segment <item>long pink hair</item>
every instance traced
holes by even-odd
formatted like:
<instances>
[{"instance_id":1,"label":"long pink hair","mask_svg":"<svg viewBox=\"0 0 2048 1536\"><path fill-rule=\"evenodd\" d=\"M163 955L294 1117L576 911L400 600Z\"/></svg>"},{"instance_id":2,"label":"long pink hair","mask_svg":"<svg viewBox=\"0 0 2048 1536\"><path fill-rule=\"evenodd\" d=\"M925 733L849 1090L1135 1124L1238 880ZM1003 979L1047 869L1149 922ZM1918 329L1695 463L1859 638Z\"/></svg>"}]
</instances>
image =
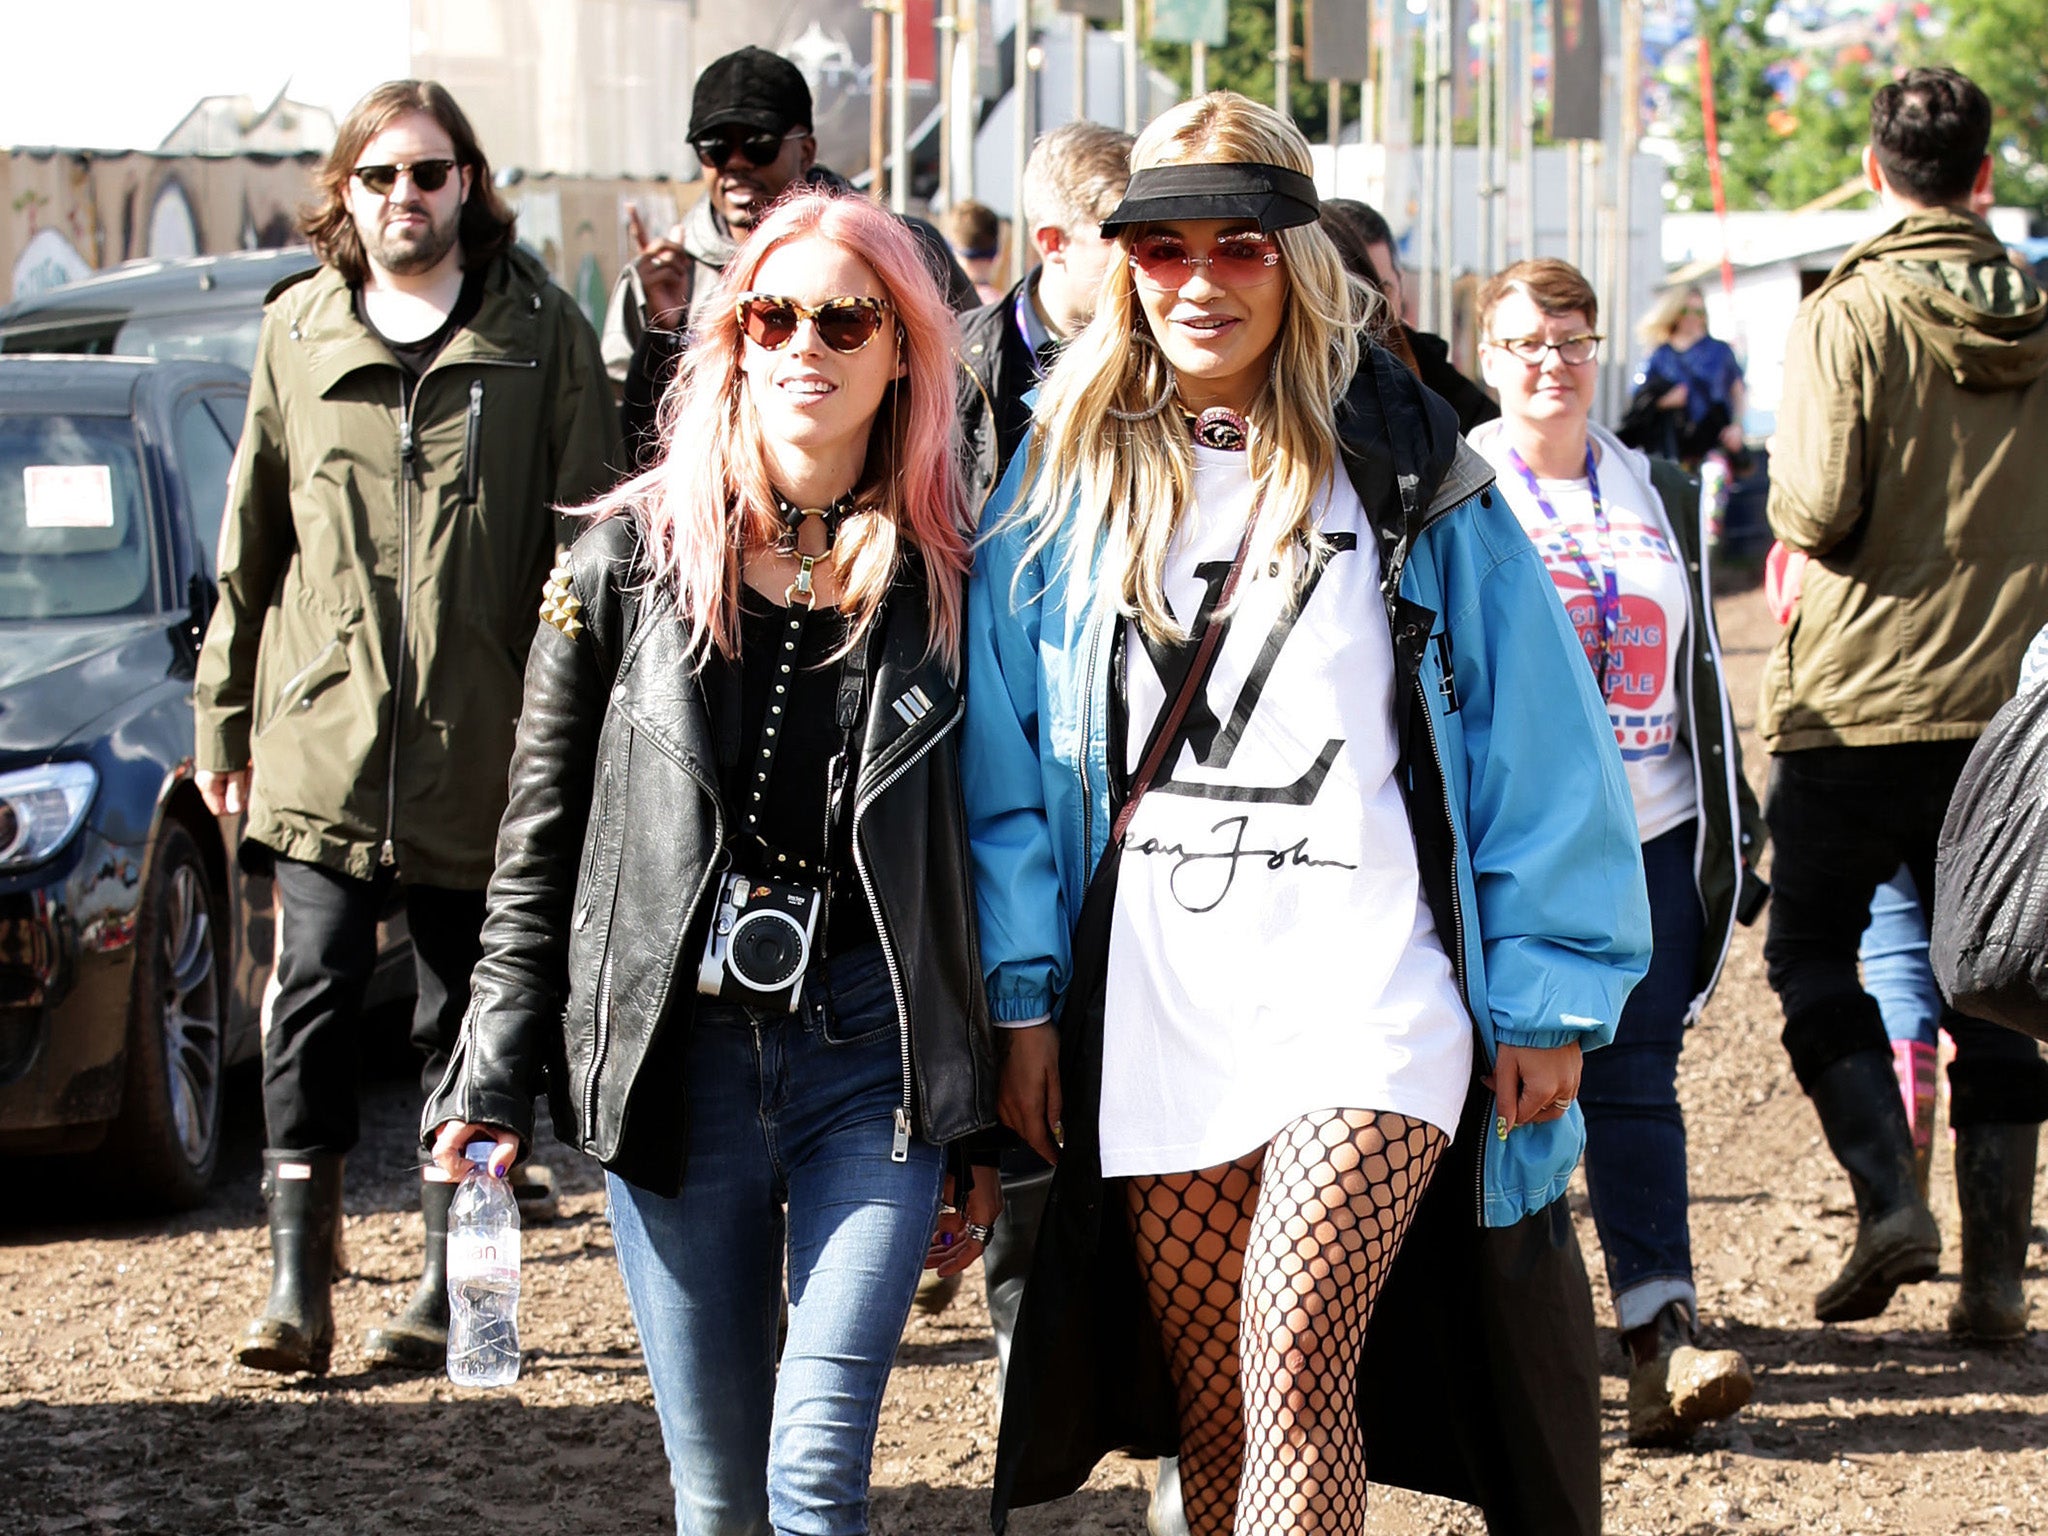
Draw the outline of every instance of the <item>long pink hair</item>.
<instances>
[{"instance_id":1,"label":"long pink hair","mask_svg":"<svg viewBox=\"0 0 2048 1536\"><path fill-rule=\"evenodd\" d=\"M795 239L824 239L858 257L876 274L892 303L908 374L892 382L877 412L853 509L836 536L843 612L855 617L852 640L865 636L899 567L905 540L921 554L929 575L930 647L953 664L958 660L964 581L970 562L954 388L958 334L954 318L908 227L864 198L803 187L781 199L725 267L719 289L703 314L661 412L665 446L659 463L584 509L593 516L632 515L640 522L654 587L669 589L689 630L689 654L699 662L711 651L738 656L742 555L776 540L783 533L755 412L747 405L740 365L744 345L734 306L770 252Z\"/></svg>"}]
</instances>

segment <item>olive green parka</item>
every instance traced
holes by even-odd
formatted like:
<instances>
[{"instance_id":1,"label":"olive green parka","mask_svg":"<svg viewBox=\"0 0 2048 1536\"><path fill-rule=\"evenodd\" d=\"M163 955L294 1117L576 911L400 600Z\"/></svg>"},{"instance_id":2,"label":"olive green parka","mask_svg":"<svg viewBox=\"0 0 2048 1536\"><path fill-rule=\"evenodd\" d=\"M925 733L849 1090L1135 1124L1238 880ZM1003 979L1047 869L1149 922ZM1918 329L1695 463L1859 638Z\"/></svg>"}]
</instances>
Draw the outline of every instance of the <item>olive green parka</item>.
<instances>
[{"instance_id":1,"label":"olive green parka","mask_svg":"<svg viewBox=\"0 0 2048 1536\"><path fill-rule=\"evenodd\" d=\"M243 436L233 465L219 551L220 597L205 638L196 681L196 766L216 772L254 765L247 838L281 855L365 878L388 865L409 883L479 890L490 877L530 642L554 551L569 539L556 510L586 502L614 481L617 419L593 328L535 258L515 248L491 261L477 315L451 338L408 398L397 360L356 315L351 288L330 265L278 287L267 301Z\"/></svg>"}]
</instances>

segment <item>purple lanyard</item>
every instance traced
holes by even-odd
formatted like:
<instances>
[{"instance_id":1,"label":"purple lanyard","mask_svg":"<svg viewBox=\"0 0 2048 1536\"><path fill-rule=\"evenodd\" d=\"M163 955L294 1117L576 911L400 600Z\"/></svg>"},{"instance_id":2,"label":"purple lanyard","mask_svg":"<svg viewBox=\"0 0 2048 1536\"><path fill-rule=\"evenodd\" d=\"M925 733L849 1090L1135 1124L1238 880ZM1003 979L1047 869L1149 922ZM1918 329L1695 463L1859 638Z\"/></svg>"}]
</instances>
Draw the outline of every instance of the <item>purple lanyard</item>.
<instances>
[{"instance_id":1,"label":"purple lanyard","mask_svg":"<svg viewBox=\"0 0 2048 1536\"><path fill-rule=\"evenodd\" d=\"M1590 440L1587 445L1585 471L1591 499L1593 519L1601 546L1602 563L1597 570L1577 538L1541 490L1539 480L1516 449L1510 448L1510 458L1545 517L1559 532L1567 555L1576 562L1597 605L1601 636L1597 657L1590 657L1603 698L1607 696L1608 665L1616 652L1621 604L1609 530L1598 482L1594 450Z\"/></svg>"}]
</instances>

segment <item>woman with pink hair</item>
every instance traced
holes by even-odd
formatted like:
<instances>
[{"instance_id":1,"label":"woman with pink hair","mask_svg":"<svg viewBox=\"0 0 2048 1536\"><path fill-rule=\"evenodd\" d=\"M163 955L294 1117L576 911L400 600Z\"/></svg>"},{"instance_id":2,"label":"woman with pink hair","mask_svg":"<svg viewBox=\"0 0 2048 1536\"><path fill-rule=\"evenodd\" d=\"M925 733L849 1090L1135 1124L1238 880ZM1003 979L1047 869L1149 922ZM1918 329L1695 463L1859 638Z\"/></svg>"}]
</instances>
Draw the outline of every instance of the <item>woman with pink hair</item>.
<instances>
[{"instance_id":1,"label":"woman with pink hair","mask_svg":"<svg viewBox=\"0 0 2048 1536\"><path fill-rule=\"evenodd\" d=\"M424 1140L451 1172L477 1140L502 1167L531 1139L534 1098L546 1091L556 1132L606 1167L613 1233L669 1457L680 1531L862 1533L880 1398L922 1268L955 1274L978 1257L1001 1203L994 1172L963 1153L993 1122L993 1082L956 753L963 584L969 562L953 405L954 322L908 231L864 200L804 190L781 202L734 258L665 405L666 449L656 466L603 499L543 595L471 1007L445 1081L426 1108ZM786 1262L790 1317L778 1369L776 1324Z\"/></svg>"}]
</instances>

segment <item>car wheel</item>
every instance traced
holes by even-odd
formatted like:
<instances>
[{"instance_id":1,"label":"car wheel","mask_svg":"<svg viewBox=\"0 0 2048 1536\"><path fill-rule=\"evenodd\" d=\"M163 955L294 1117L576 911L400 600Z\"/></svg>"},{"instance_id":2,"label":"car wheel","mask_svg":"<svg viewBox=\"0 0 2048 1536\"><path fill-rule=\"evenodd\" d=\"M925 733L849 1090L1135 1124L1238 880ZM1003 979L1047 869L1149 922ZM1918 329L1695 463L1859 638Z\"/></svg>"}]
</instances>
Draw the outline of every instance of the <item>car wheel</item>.
<instances>
[{"instance_id":1,"label":"car wheel","mask_svg":"<svg viewBox=\"0 0 2048 1536\"><path fill-rule=\"evenodd\" d=\"M204 1200L218 1161L223 1105L223 1049L227 993L221 905L192 836L177 822L167 822L159 838L138 923L128 1034L126 1081L122 1112L107 1141L103 1161L106 1175L130 1201L158 1209L186 1209Z\"/></svg>"}]
</instances>

